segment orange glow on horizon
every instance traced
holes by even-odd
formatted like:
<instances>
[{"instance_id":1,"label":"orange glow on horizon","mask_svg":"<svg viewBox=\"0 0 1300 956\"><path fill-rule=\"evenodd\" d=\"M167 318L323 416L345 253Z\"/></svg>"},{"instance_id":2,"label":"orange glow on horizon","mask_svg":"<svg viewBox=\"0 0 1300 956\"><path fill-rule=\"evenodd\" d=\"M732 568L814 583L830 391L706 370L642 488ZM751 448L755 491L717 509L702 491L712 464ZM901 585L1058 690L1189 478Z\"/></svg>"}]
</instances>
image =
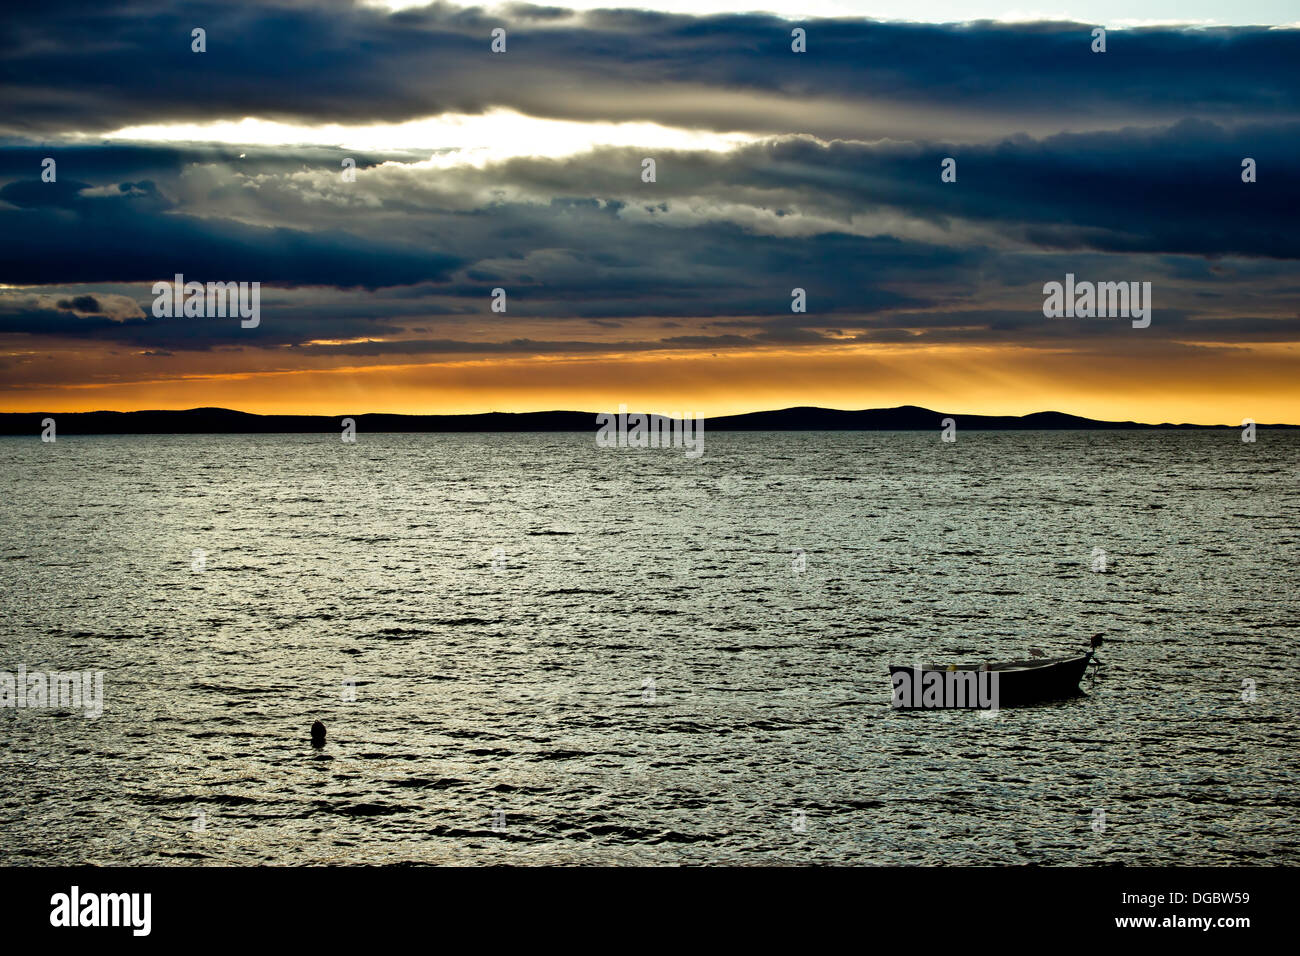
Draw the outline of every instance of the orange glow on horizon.
<instances>
[{"instance_id":1,"label":"orange glow on horizon","mask_svg":"<svg viewBox=\"0 0 1300 956\"><path fill-rule=\"evenodd\" d=\"M622 404L633 410L714 416L803 405L850 409L918 405L952 413L1017 415L1050 409L1100 419L1235 425L1248 416L1258 422L1300 422L1300 347L1288 344L1249 348L1186 348L1158 353L1098 354L1000 346L866 346L701 353L677 352L477 359L412 363L229 370L232 359L250 362L275 359L201 355L124 362L120 353L112 359L115 379L86 381L84 353L66 358L82 370L69 384L11 382L0 398L3 410L57 412L220 406L260 414L356 415L365 413L452 414L553 410L606 411Z\"/></svg>"}]
</instances>

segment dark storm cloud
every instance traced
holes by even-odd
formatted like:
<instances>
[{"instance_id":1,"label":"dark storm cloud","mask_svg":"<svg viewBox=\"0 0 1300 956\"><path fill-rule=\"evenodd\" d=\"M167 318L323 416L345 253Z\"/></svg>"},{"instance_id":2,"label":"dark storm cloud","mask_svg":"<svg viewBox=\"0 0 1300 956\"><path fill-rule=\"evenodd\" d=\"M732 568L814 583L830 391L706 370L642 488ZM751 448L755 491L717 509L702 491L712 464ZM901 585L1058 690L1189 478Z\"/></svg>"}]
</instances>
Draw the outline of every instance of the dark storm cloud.
<instances>
[{"instance_id":1,"label":"dark storm cloud","mask_svg":"<svg viewBox=\"0 0 1300 956\"><path fill-rule=\"evenodd\" d=\"M23 303L6 302L4 297L0 297L0 333L14 333L37 334L82 339L93 339L103 337L116 337L116 332L122 324L102 315L80 316L70 311L53 308L44 309Z\"/></svg>"},{"instance_id":2,"label":"dark storm cloud","mask_svg":"<svg viewBox=\"0 0 1300 956\"><path fill-rule=\"evenodd\" d=\"M820 143L802 138L770 141L724 153L667 153L658 184L640 184L634 150L600 150L560 160L518 159L484 168L377 167L338 194L338 151L283 150L261 162L223 163L214 151L183 149L186 166L162 150L121 149L141 162L134 168L110 148L67 148L59 155L96 181L18 179L0 187L0 283L74 286L97 282L137 303L136 320L97 323L47 310L8 310L2 328L188 351L237 344L273 349L323 339L401 339L309 347L318 354L362 354L672 347L697 348L852 341L1056 340L1114 334L1114 328L1042 323L1040 285L1071 270L1083 278L1156 281L1162 315L1154 336L1194 332L1225 334L1233 327L1175 322L1183 315L1220 319L1225 298L1243 312L1275 317L1294 293L1292 211L1300 201L1295 126L1226 128L1191 121L1166 129L1008 140L985 145ZM148 284L178 271L191 279L263 281L263 323L253 331L214 321L153 320ZM628 325L624 342L510 336L510 322L575 318ZM646 325L667 318L691 319L694 328L665 340ZM1246 150L1260 162L1261 182L1241 183L1238 158ZM957 152L958 183L939 182L939 158ZM1274 338L1283 326L1240 323L1241 336ZM0 168L12 168L21 151L33 176L35 152L0 149ZM509 314L488 313L491 291L508 289ZM790 312L792 288L806 289L808 312ZM442 337L403 332L435 319ZM827 326L848 327L849 336L826 338ZM739 330L719 336L703 333L711 325ZM59 290L57 305L76 301L70 290ZM121 180L98 177L100 164Z\"/></svg>"},{"instance_id":3,"label":"dark storm cloud","mask_svg":"<svg viewBox=\"0 0 1300 956\"><path fill-rule=\"evenodd\" d=\"M261 171L282 171L331 164L337 168L343 154L335 148L304 145L287 150L279 147L202 145L190 146L123 143L99 144L49 142L39 145L29 145L16 141L0 144L0 180L20 180L40 176L42 160L47 157L57 158L57 177L76 179L93 178L99 181L120 181L128 179L160 179L179 175L187 166L197 163L219 163L237 167L241 165ZM406 161L428 159L429 150L376 152L350 151L345 154L355 159L358 170L389 160Z\"/></svg>"},{"instance_id":4,"label":"dark storm cloud","mask_svg":"<svg viewBox=\"0 0 1300 956\"><path fill-rule=\"evenodd\" d=\"M57 307L61 309L75 311L83 313L101 313L102 309L97 299L90 295L82 295L69 299L65 299L57 301Z\"/></svg>"},{"instance_id":5,"label":"dark storm cloud","mask_svg":"<svg viewBox=\"0 0 1300 956\"><path fill-rule=\"evenodd\" d=\"M1300 207L1300 123L1227 129L1211 123L1189 120L1164 129L1126 129L1084 134L1060 134L1041 141L1019 138L979 145L931 143L820 143L807 139L776 140L724 154L688 156L661 179L666 195L742 196L745 186L764 191L779 210L783 196L806 212L811 207L827 213L891 208L941 224L962 218L1006 230L1027 244L1043 248L1300 258L1293 211ZM1255 160L1261 181L1245 185L1240 177L1245 156ZM957 182L940 183L940 163L947 156L956 160ZM600 183L600 168L587 170L583 181Z\"/></svg>"},{"instance_id":6,"label":"dark storm cloud","mask_svg":"<svg viewBox=\"0 0 1300 956\"><path fill-rule=\"evenodd\" d=\"M1292 210L1300 207L1300 124L1229 128L1190 120L1165 129L1128 129L961 146L939 143L825 143L799 138L768 141L727 152L661 153L659 182L643 185L636 174L639 151L604 149L564 159L517 159L484 168L415 169L396 165L365 172L344 194L337 185L340 151L279 149L273 161L222 164L215 155L185 150L207 176L200 187L177 179L134 178L180 162L155 149L134 169L110 149L64 147L61 161L98 181L39 182L36 150L0 148L0 168L26 167L28 177L0 186L0 281L16 284L151 280L201 268L211 278L254 277L266 283L377 287L420 283L404 295L481 298L497 285L510 285L522 308L550 299L589 319L643 314L647 299L664 315L701 314L696 297L717 295L725 312L761 311L769 292L736 290L737 270L818 284L827 310L902 305L881 293L832 291L869 260L873 276L894 279L950 276L989 254L980 247L993 240L1025 250L1287 259L1300 257ZM1202 259L1183 259L1181 273L1212 278L1215 267ZM940 182L940 160L950 154L957 160L958 182ZM1242 157L1258 162L1258 183L1241 182ZM1002 263L1012 282L1039 267Z\"/></svg>"},{"instance_id":7,"label":"dark storm cloud","mask_svg":"<svg viewBox=\"0 0 1300 956\"><path fill-rule=\"evenodd\" d=\"M118 184L115 193L86 195L87 184L62 178L50 184L35 180L14 181L0 190L0 282L37 285L76 282L151 282L180 273L199 281L254 281L291 286L328 284L338 287L369 287L411 283L443 276L460 262L455 255L398 244L372 241L361 243L345 232L256 227L230 221L208 221L181 214L151 181Z\"/></svg>"},{"instance_id":8,"label":"dark storm cloud","mask_svg":"<svg viewBox=\"0 0 1300 956\"><path fill-rule=\"evenodd\" d=\"M1122 333L1121 324L1043 321L1041 286L1071 271L1087 279L1156 282L1158 311L1146 341L1199 337L1284 342L1297 338L1294 210L1300 206L1300 31L1249 29L1112 31L1106 55L1090 54L1088 27L1058 24L944 26L810 21L808 55L789 53L789 22L755 15L694 18L635 12L518 8L503 16L440 6L391 14L346 3L166 5L141 0L124 13L60 2L15 10L0 43L0 76L7 98L0 129L26 138L0 147L0 283L27 287L21 295L0 293L0 331L124 345L159 355L239 346L313 356L492 354L826 346L846 342L1036 342L1086 348ZM728 151L604 148L564 158L428 167L429 151L350 152L321 146L87 144L66 135L137 124L258 117L293 122L370 123L497 106L548 116L661 122L789 134L802 129L842 139L780 136ZM152 317L149 284L179 272L191 280L262 282L262 324ZM488 53L488 32L500 24L510 28L508 55ZM208 54L189 53L191 27L208 29ZM508 289L508 314L488 311L493 288ZM657 157L658 182L639 181L643 156ZM957 159L957 183L940 182L940 159ZM1240 181L1244 156L1257 160L1259 182ZM357 181L340 183L343 156L357 160ZM790 312L793 288L807 290L808 312ZM40 180L43 157L58 159L57 181Z\"/></svg>"},{"instance_id":9,"label":"dark storm cloud","mask_svg":"<svg viewBox=\"0 0 1300 956\"><path fill-rule=\"evenodd\" d=\"M643 119L701 127L848 136L911 129L925 113L965 132L1071 129L1124 120L1151 122L1185 118L1295 118L1300 101L1300 32L1251 28L1125 30L1111 32L1107 54L1092 54L1088 26L1079 24L902 24L848 19L807 21L808 53L790 52L791 22L757 14L694 17L622 10L572 14L556 9L517 6L500 13L438 4L396 12L334 0L308 3L139 1L119 9L57 0L9 8L0 64L7 102L2 127L28 136L109 130L129 125L251 116L308 123L398 121L434 114L507 107L541 116L614 120ZM506 55L489 52L489 32L500 25L510 31ZM191 29L207 30L207 53L191 53Z\"/></svg>"},{"instance_id":10,"label":"dark storm cloud","mask_svg":"<svg viewBox=\"0 0 1300 956\"><path fill-rule=\"evenodd\" d=\"M660 182L645 186L635 175L637 151L601 150L562 160L515 160L495 166L407 172L406 165L368 172L353 188L366 199L359 208L323 191L335 184L338 153L280 151L273 164L204 165L212 180L191 194L175 174L158 182L135 176L174 164L164 151L153 149L135 170L111 150L64 148L64 163L93 175L101 164L126 182L17 179L0 188L0 282L25 285L158 280L179 271L199 280L256 280L268 285L413 286L399 295L413 300L406 314L475 311L454 299L485 299L495 285L509 286L516 313L612 319L654 313L661 316L762 314L794 285L814 290L820 312L869 311L924 304L945 293L900 293L890 282L926 282L956 292L973 268L987 269L992 238L1019 250L1296 259L1294 212L1300 205L1300 126L1226 128L1185 121L1166 130L1123 130L957 147L926 143L829 143L787 138L730 151L664 154ZM998 269L1010 285L1041 276L1041 264L1001 254ZM1180 274L1219 280L1205 259L1179 259ZM939 182L940 158L956 152L958 182ZM1240 182L1241 156L1256 157L1261 182ZM514 197L464 206L464 197L493 192ZM0 166L13 166L12 152L32 152L0 149ZM919 226L929 229L922 239L899 236ZM315 167L316 181L298 173Z\"/></svg>"}]
</instances>

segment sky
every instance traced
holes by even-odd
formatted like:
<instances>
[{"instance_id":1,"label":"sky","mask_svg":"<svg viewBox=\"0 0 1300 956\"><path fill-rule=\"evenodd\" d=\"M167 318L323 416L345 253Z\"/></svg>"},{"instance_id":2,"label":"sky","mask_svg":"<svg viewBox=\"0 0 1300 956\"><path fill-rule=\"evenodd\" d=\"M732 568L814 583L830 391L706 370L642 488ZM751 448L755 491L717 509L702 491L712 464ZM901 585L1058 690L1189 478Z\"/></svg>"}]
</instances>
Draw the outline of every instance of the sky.
<instances>
[{"instance_id":1,"label":"sky","mask_svg":"<svg viewBox=\"0 0 1300 956\"><path fill-rule=\"evenodd\" d=\"M615 409L712 415L800 405L861 408L916 404L956 413L1019 414L1050 409L1108 419L1216 423L1300 421L1300 269L1300 16L1284 3L883 4L820 0L748 13L742 0L662 5L653 10L289 0L256 3L135 0L114 9L58 1L6 9L0 65L0 411L229 407L250 411L331 414ZM230 316L155 316L153 285L181 273L187 281L260 283L257 326ZM1044 285L1076 280L1150 284L1150 320L1046 317ZM1106 52L1092 52L1094 26L1106 26ZM806 52L792 51L792 29L805 30ZM505 29L505 52L491 51L493 29Z\"/></svg>"}]
</instances>

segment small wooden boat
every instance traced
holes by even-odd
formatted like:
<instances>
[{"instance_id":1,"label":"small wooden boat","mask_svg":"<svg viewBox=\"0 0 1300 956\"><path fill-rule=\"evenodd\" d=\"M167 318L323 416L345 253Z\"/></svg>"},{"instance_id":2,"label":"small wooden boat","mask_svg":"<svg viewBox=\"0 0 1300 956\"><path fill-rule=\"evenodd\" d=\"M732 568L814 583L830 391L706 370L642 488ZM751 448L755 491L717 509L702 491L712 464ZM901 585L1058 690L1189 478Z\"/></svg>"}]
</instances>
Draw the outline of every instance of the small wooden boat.
<instances>
[{"instance_id":1,"label":"small wooden boat","mask_svg":"<svg viewBox=\"0 0 1300 956\"><path fill-rule=\"evenodd\" d=\"M925 667L890 666L894 708L902 709L963 708L997 709L1066 698L1079 694L1079 684L1101 641L1100 635L1093 638L1092 650L1084 654L1066 657L1033 659L1028 661Z\"/></svg>"}]
</instances>

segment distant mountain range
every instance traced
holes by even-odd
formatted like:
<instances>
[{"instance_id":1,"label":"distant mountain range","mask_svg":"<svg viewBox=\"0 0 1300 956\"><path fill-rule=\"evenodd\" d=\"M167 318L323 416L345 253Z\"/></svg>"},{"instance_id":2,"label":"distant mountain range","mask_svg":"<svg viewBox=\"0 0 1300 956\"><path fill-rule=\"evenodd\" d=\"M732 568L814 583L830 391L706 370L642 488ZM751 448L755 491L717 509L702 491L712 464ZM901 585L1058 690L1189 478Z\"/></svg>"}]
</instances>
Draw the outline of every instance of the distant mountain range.
<instances>
[{"instance_id":1,"label":"distant mountain range","mask_svg":"<svg viewBox=\"0 0 1300 956\"><path fill-rule=\"evenodd\" d=\"M353 417L358 432L514 432L593 431L596 425L594 412L558 411L456 415L406 415L379 413L348 416L258 415L221 408L199 408L183 410L105 411L69 413L0 413L0 435L40 435L44 418L55 418L58 435L117 434L250 433L338 433L343 417ZM1166 429L1240 428L1236 425L1150 424L1100 421L1053 411L1038 412L1023 416L989 416L946 413L915 406L851 411L813 407L802 407L707 418L704 425L708 431L863 430L940 430L944 418L953 418L961 430ZM1298 426L1275 424L1258 428L1293 428Z\"/></svg>"}]
</instances>

